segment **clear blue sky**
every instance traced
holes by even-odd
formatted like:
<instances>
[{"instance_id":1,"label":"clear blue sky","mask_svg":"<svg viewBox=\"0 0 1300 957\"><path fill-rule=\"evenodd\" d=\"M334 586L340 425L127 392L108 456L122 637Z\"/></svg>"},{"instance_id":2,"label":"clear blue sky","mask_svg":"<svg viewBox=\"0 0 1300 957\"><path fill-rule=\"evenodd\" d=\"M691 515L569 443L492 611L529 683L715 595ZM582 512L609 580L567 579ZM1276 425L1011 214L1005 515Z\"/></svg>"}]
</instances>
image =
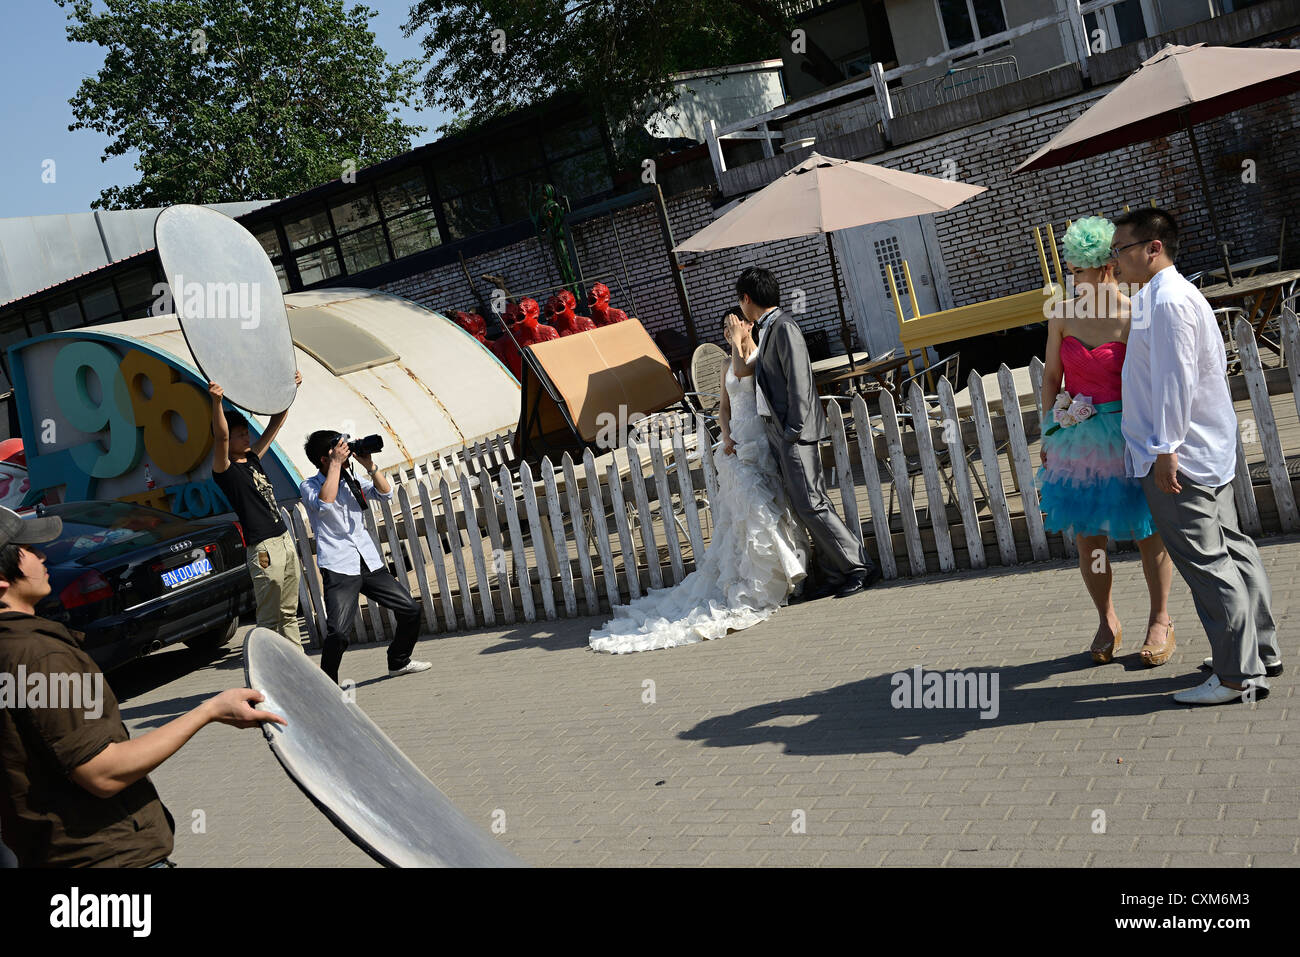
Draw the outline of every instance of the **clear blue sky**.
<instances>
[{"instance_id":1,"label":"clear blue sky","mask_svg":"<svg viewBox=\"0 0 1300 957\"><path fill-rule=\"evenodd\" d=\"M0 218L87 211L103 187L138 182L133 157L115 157L105 164L99 160L109 139L90 130L67 131L73 119L69 102L84 77L95 74L103 62L102 47L67 41L66 11L51 0L7 0L0 46L0 187ZM400 30L408 15L410 0L370 0L365 4L379 13L369 24L391 61L422 56L417 37L404 38ZM435 129L445 119L442 111L405 112L404 119L427 128L413 146L438 138ZM42 163L48 158L56 162L56 183L42 183Z\"/></svg>"}]
</instances>

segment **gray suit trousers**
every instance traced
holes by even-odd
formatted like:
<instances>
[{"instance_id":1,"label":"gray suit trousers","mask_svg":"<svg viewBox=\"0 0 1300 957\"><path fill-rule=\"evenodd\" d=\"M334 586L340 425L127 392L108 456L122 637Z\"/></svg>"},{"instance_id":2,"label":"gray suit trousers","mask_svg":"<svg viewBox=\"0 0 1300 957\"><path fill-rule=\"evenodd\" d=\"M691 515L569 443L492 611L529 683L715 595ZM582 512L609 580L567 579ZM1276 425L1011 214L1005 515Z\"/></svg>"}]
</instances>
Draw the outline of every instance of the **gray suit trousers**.
<instances>
[{"instance_id":1,"label":"gray suit trousers","mask_svg":"<svg viewBox=\"0 0 1300 957\"><path fill-rule=\"evenodd\" d=\"M1194 483L1179 473L1180 494L1168 494L1157 489L1152 473L1140 479L1156 526L1177 569L1188 584L1211 647L1215 674L1221 679L1240 685L1246 678L1263 677L1265 660L1271 664L1280 660L1271 605L1271 588L1254 541L1240 530L1231 484L1215 489Z\"/></svg>"},{"instance_id":2,"label":"gray suit trousers","mask_svg":"<svg viewBox=\"0 0 1300 957\"><path fill-rule=\"evenodd\" d=\"M865 574L874 566L852 532L832 507L825 485L818 445L785 442L782 426L770 419L765 419L768 440L779 467L783 483L789 497L791 508L807 529L814 546L814 559L824 580L831 585L839 585L852 576Z\"/></svg>"}]
</instances>

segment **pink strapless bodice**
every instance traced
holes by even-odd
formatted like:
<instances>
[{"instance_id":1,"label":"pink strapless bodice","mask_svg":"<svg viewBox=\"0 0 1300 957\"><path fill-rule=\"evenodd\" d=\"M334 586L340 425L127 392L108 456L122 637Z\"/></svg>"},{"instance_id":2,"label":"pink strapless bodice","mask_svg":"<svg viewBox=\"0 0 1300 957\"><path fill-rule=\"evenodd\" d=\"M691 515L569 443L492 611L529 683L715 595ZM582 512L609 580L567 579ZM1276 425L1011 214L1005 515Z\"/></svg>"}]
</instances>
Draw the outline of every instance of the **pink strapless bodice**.
<instances>
[{"instance_id":1,"label":"pink strapless bodice","mask_svg":"<svg viewBox=\"0 0 1300 957\"><path fill-rule=\"evenodd\" d=\"M1064 373L1064 389L1072 396L1084 395L1091 397L1094 404L1098 404L1120 400L1122 395L1121 372L1127 345L1120 342L1102 343L1094 349L1089 349L1075 337L1067 336L1062 339L1060 352Z\"/></svg>"}]
</instances>

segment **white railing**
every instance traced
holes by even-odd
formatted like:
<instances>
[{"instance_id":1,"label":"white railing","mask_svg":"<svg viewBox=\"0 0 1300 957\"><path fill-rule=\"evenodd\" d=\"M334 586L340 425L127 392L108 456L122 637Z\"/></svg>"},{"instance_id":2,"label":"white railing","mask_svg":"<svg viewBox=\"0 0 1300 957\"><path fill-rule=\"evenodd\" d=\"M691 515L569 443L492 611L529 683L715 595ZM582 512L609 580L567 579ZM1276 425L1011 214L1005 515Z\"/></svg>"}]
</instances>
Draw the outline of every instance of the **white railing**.
<instances>
[{"instance_id":1,"label":"white railing","mask_svg":"<svg viewBox=\"0 0 1300 957\"><path fill-rule=\"evenodd\" d=\"M687 575L712 538L710 503L718 496L713 451L701 418L692 433L674 431L669 441L631 442L617 453L542 461L536 472L480 445L444 465L395 477L396 499L371 501L371 529L399 575L422 600L425 630L432 633L601 614L658 586L673 585ZM903 411L886 391L879 393L879 413L872 413L862 395L826 400L832 439L821 448L836 506L889 579L930 574L1077 556L1074 542L1044 530L1034 483L1043 365L1036 358L1029 368L1035 399L1020 397L1010 369L1001 366L996 395L986 397L980 375L972 373L961 406L951 383L941 377L930 397L914 382ZM1264 372L1253 329L1242 319L1235 334L1243 374L1229 378L1239 399L1248 396L1251 407L1246 442L1267 471L1267 485L1252 485L1241 430L1234 492L1243 529L1250 535L1300 531L1300 516L1270 394L1291 393L1300 419L1300 367L1293 362ZM302 598L310 641L318 647L323 630L323 593L301 504L288 513L304 568ZM394 630L390 614L368 602L356 625L358 642L379 641ZM1281 320L1281 341L1287 357L1300 357L1300 329L1292 312Z\"/></svg>"},{"instance_id":2,"label":"white railing","mask_svg":"<svg viewBox=\"0 0 1300 957\"><path fill-rule=\"evenodd\" d=\"M970 55L976 55L990 48L1054 25L1061 26L1062 39L1070 58L1065 62L1077 62L1084 76L1088 76L1089 41L1083 20L1084 16L1121 3L1125 0L1094 0L1082 5L1078 0L1056 0L1057 9L1055 13L945 51L926 59L887 70L879 63L873 63L869 73L861 77L746 119L719 126L712 119L706 122L707 140L717 182L721 183L727 169L720 142L726 139L754 139L762 142L765 157L774 157L773 141L783 141L784 133L770 129L770 124L855 94L873 93L877 102L879 119L887 134L891 122L898 114L889 82L918 71Z\"/></svg>"},{"instance_id":3,"label":"white railing","mask_svg":"<svg viewBox=\"0 0 1300 957\"><path fill-rule=\"evenodd\" d=\"M891 91L896 115L915 112L970 95L983 92L1018 81L1020 77L1017 60L1013 55L978 64L950 69L941 76Z\"/></svg>"}]
</instances>

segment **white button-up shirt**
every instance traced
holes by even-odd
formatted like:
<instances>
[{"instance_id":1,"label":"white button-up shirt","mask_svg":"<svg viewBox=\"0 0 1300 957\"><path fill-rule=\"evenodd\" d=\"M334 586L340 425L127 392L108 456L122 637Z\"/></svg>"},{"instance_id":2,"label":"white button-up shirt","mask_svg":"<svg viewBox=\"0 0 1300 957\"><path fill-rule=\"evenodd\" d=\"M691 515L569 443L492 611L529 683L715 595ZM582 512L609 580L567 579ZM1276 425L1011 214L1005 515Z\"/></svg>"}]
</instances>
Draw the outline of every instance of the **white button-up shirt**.
<instances>
[{"instance_id":1,"label":"white button-up shirt","mask_svg":"<svg viewBox=\"0 0 1300 957\"><path fill-rule=\"evenodd\" d=\"M756 360L770 325L767 321L779 308L774 307L762 315L755 325L759 333L756 343L755 359ZM759 381L756 375L755 380L755 389L757 413L760 417L771 418L772 414L770 406Z\"/></svg>"},{"instance_id":2,"label":"white button-up shirt","mask_svg":"<svg viewBox=\"0 0 1300 957\"><path fill-rule=\"evenodd\" d=\"M302 500L307 509L317 547L317 562L320 568L347 575L360 575L364 571L380 570L384 565L375 542L364 523L364 510L340 475L336 499L329 504L320 500L320 492L326 478L324 473L319 472L301 483L300 490ZM363 494L369 497L376 494L390 501L393 495L392 486L387 494L377 492L369 476L364 473L356 477Z\"/></svg>"},{"instance_id":3,"label":"white button-up shirt","mask_svg":"<svg viewBox=\"0 0 1300 957\"><path fill-rule=\"evenodd\" d=\"M1235 475L1237 419L1226 379L1226 355L1222 336L1210 305L1197 289L1171 266L1160 270L1133 298L1133 317L1122 373L1122 430L1126 441L1125 458L1127 475L1145 477L1159 454L1178 453L1179 471L1195 483L1217 488L1231 481Z\"/></svg>"}]
</instances>

